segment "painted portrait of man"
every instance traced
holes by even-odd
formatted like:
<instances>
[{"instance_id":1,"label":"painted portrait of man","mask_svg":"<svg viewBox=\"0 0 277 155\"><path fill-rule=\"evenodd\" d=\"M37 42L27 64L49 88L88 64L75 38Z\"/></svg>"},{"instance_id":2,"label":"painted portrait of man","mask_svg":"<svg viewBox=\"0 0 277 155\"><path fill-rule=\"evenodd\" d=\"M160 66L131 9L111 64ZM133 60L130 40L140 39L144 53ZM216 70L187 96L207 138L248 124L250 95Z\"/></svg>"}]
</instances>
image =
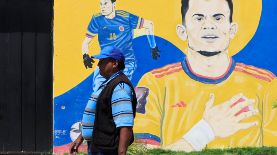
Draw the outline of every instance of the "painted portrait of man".
<instances>
[{"instance_id":1,"label":"painted portrait of man","mask_svg":"<svg viewBox=\"0 0 277 155\"><path fill-rule=\"evenodd\" d=\"M205 148L253 147L262 146L273 146L277 144L277 129L275 125L277 122L277 112L274 105L277 99L277 83L276 76L270 71L235 61L230 54L229 46L238 31L239 25L233 19L233 0L182 0L181 12L182 18L182 24L177 25L176 30L180 39L187 42L187 51L186 56L182 62L167 65L164 67L153 70L145 74L138 83L138 87L145 90L138 94L140 101L137 111L139 112L135 122L135 128L136 138L140 141L146 143L150 146L157 146L172 150L199 151Z\"/></svg>"},{"instance_id":2,"label":"painted portrait of man","mask_svg":"<svg viewBox=\"0 0 277 155\"><path fill-rule=\"evenodd\" d=\"M54 59L54 114L53 145L55 153L67 153L70 144L81 134L80 130L83 112L93 92L101 82L97 73L97 66L84 62L83 55L87 54L87 58L95 54L107 45L119 45L127 59L125 71L135 88L137 100L136 115L134 126L135 137L136 141L146 143L149 148L156 147L173 150L196 151L205 149L243 147L276 146L277 142L277 117L277 84L276 80L277 68L275 64L276 60L276 49L277 21L274 17L277 2L264 0L175 0L141 0L137 1L123 0L85 0L78 2L74 0L56 0L55 4L54 29L55 50ZM150 49L156 46L159 50L156 56ZM82 144L79 151L86 151L86 147ZM151 37L156 40L151 42Z\"/></svg>"}]
</instances>

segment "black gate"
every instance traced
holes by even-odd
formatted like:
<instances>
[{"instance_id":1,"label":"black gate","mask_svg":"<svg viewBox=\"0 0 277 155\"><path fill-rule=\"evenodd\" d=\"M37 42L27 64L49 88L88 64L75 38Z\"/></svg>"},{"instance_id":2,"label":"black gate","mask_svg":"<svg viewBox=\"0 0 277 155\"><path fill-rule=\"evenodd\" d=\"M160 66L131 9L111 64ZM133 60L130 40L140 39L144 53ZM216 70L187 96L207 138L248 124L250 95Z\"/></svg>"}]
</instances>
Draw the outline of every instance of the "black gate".
<instances>
[{"instance_id":1,"label":"black gate","mask_svg":"<svg viewBox=\"0 0 277 155\"><path fill-rule=\"evenodd\" d=\"M52 119L53 115L52 108L52 104L53 58L52 28L53 8L53 0L0 0L0 154L7 153L29 153L34 152L52 153Z\"/></svg>"}]
</instances>

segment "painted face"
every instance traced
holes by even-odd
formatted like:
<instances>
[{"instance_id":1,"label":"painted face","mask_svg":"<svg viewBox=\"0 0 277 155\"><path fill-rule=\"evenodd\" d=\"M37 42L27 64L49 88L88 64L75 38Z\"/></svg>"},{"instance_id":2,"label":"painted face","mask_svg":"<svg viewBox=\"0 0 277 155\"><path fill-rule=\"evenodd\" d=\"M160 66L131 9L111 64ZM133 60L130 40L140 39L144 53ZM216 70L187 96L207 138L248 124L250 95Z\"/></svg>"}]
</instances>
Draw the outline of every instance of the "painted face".
<instances>
[{"instance_id":1,"label":"painted face","mask_svg":"<svg viewBox=\"0 0 277 155\"><path fill-rule=\"evenodd\" d=\"M115 61L114 60L109 58L104 58L106 59L100 59L99 63L98 64L99 69L100 71L100 75L101 75L106 78L109 78L113 73L115 65Z\"/></svg>"},{"instance_id":2,"label":"painted face","mask_svg":"<svg viewBox=\"0 0 277 155\"><path fill-rule=\"evenodd\" d=\"M111 0L100 0L100 10L102 15L106 16L112 13L113 11L114 13L115 7L114 2L113 4Z\"/></svg>"},{"instance_id":3,"label":"painted face","mask_svg":"<svg viewBox=\"0 0 277 155\"><path fill-rule=\"evenodd\" d=\"M230 10L228 4L225 0L189 0L189 8L186 15L185 20L185 29L187 36L189 47L195 51L216 52L221 52L227 50L231 39L233 38L235 34L237 29L237 25L229 22Z\"/></svg>"}]
</instances>

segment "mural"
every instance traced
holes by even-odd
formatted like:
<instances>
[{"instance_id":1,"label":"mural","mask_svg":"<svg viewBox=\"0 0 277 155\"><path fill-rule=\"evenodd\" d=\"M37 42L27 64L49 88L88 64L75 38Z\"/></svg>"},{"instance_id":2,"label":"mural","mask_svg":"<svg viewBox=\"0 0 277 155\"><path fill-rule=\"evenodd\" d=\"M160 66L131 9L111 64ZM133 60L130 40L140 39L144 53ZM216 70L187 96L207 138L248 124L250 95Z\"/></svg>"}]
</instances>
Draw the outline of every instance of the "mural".
<instances>
[{"instance_id":1,"label":"mural","mask_svg":"<svg viewBox=\"0 0 277 155\"><path fill-rule=\"evenodd\" d=\"M248 0L243 1L235 0L173 0L150 1L144 0L134 1L122 0L114 2L113 0L85 0L81 2L72 0L60 0L55 2L54 31L54 80L54 153L61 153L68 152L68 146L80 133L82 115L90 97L103 79L99 74L96 61L92 66L83 64L82 54L94 55L99 53L100 49L108 45L114 45L123 49L127 62L125 72L136 87L138 102L134 131L137 141L144 142L150 147L160 147L175 150L200 150L204 148L222 148L255 146L277 146L277 110L277 84L276 80L277 68L275 64L277 47L274 47L277 22L273 16L276 5L276 1ZM114 12L115 17L109 17L108 12ZM85 144L81 149L86 150Z\"/></svg>"}]
</instances>

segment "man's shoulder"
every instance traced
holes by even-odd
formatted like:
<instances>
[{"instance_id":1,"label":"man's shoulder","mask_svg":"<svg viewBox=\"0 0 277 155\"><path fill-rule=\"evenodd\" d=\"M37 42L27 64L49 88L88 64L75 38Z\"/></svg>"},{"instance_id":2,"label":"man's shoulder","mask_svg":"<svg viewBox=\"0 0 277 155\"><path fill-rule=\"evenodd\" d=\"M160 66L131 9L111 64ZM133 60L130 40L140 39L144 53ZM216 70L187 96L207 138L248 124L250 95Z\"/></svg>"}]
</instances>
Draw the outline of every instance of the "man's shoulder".
<instances>
[{"instance_id":1,"label":"man's shoulder","mask_svg":"<svg viewBox=\"0 0 277 155\"><path fill-rule=\"evenodd\" d=\"M128 94L132 92L132 84L126 76L127 75L121 74L115 77L116 83L114 89L113 93L114 92L115 93L119 92L128 93Z\"/></svg>"},{"instance_id":2,"label":"man's shoulder","mask_svg":"<svg viewBox=\"0 0 277 155\"><path fill-rule=\"evenodd\" d=\"M268 70L257 67L251 65L247 65L243 63L236 63L235 70L237 72L239 72L243 74L251 77L254 78L264 81L270 82L274 80L276 77L276 75L269 71Z\"/></svg>"},{"instance_id":3,"label":"man's shoulder","mask_svg":"<svg viewBox=\"0 0 277 155\"><path fill-rule=\"evenodd\" d=\"M182 65L181 62L177 62L177 63L170 64L160 68L156 69L153 70L148 73L150 74L156 78L164 78L168 76L176 76L174 75L178 74L183 71Z\"/></svg>"},{"instance_id":4,"label":"man's shoulder","mask_svg":"<svg viewBox=\"0 0 277 155\"><path fill-rule=\"evenodd\" d=\"M96 19L100 19L102 16L102 14L100 13L95 13L97 14L93 14L92 18Z\"/></svg>"},{"instance_id":5,"label":"man's shoulder","mask_svg":"<svg viewBox=\"0 0 277 155\"><path fill-rule=\"evenodd\" d=\"M118 83L115 87L114 91L122 90L131 91L131 87L125 82L122 82Z\"/></svg>"},{"instance_id":6,"label":"man's shoulder","mask_svg":"<svg viewBox=\"0 0 277 155\"><path fill-rule=\"evenodd\" d=\"M121 82L117 84L114 89L112 95L112 102L118 102L118 101L127 99L131 98L132 94L135 94L131 92L133 91L132 90L131 88L128 84L124 82Z\"/></svg>"}]
</instances>

